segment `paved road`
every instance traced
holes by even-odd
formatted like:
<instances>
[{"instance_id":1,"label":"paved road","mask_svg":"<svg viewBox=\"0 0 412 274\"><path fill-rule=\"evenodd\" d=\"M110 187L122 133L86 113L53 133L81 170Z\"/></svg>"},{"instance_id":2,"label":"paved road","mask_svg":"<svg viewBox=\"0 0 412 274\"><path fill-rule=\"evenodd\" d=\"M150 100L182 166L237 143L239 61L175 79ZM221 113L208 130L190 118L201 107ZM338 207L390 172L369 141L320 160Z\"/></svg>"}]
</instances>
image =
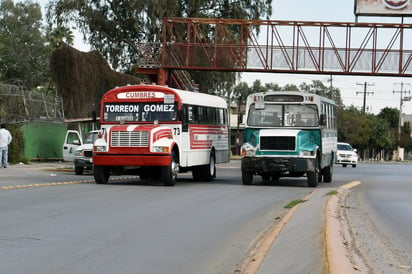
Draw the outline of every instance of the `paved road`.
<instances>
[{"instance_id":1,"label":"paved road","mask_svg":"<svg viewBox=\"0 0 412 274\"><path fill-rule=\"evenodd\" d=\"M412 189L411 171L412 165L409 163L395 163L385 164L380 164L363 166L364 174L362 180L362 184L352 189L345 202L346 214L352 229L352 234L357 241L352 243L352 248L358 251L364 258L373 273L412 273L412 235L411 231L412 223L412 201L411 197Z\"/></svg>"},{"instance_id":2,"label":"paved road","mask_svg":"<svg viewBox=\"0 0 412 274\"><path fill-rule=\"evenodd\" d=\"M357 180L365 181L372 173L379 177L391 172L382 165L359 164L357 169L335 166L334 181L330 184L320 184L316 189L308 188L304 178L282 180L278 183L256 181L256 185L248 186L241 185L238 160L218 167L218 179L213 183L194 183L189 175L183 175L176 186L171 188L164 187L160 184L123 179L106 185L95 185L91 173L81 176L74 176L70 166L65 163L54 163L48 166L36 164L27 166L19 165L0 170L0 220L0 257L8 259L0 265L0 273L166 273L200 273L230 273L240 271L246 259L254 259L253 248L263 234L273 227L277 227L287 213L283 206L290 201L311 194L308 200L300 206L278 235L259 269L259 273L323 273L325 269L323 238L324 207L328 198L327 193L350 181ZM72 184L72 180L80 180L77 184ZM407 263L398 266L408 267Z\"/></svg>"},{"instance_id":3,"label":"paved road","mask_svg":"<svg viewBox=\"0 0 412 274\"><path fill-rule=\"evenodd\" d=\"M0 259L0 273L231 273L240 267L247 252L258 235L274 222L287 210L282 207L292 200L300 198L313 190L306 187L306 179L288 181L277 185L262 182L252 186L243 186L240 181L239 163L219 167L217 180L212 183L195 183L189 175L181 176L175 187L165 187L160 184L130 180L117 181L103 186L88 181L92 175L76 176L86 183L53 185L51 181L67 183L74 179L70 171L38 170L36 166L16 166L1 170L5 176L0 179L0 186L15 186L0 191ZM17 189L19 183L27 187Z\"/></svg>"}]
</instances>

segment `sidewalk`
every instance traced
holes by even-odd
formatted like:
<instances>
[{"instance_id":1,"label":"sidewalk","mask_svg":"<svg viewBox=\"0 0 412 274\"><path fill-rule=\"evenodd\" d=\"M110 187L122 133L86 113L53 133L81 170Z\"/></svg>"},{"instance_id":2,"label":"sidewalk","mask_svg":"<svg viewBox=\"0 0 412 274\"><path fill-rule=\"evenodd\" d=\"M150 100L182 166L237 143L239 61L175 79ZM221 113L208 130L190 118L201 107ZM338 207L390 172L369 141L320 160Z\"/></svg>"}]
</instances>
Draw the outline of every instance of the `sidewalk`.
<instances>
[{"instance_id":1,"label":"sidewalk","mask_svg":"<svg viewBox=\"0 0 412 274\"><path fill-rule=\"evenodd\" d=\"M21 163L9 165L9 168L20 168L35 169L54 170L59 171L59 170L63 171L68 170L74 170L74 166L73 162L55 161L34 161L27 164Z\"/></svg>"}]
</instances>

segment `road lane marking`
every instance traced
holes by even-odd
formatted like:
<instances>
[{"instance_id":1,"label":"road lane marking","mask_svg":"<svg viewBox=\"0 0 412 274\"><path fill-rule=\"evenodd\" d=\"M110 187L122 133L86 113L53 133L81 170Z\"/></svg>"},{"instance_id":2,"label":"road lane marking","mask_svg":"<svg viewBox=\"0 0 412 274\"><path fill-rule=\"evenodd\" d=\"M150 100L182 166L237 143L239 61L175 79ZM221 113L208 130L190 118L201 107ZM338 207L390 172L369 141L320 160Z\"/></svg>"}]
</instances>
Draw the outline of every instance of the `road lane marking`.
<instances>
[{"instance_id":1,"label":"road lane marking","mask_svg":"<svg viewBox=\"0 0 412 274\"><path fill-rule=\"evenodd\" d=\"M60 182L42 183L30 184L18 185L14 185L4 186L0 188L3 190L12 190L23 189L41 187L57 186L68 185L78 184L89 183L93 183L96 181L93 179L90 180L76 181ZM136 177L124 177L120 178L116 178L110 179L109 183L113 181L128 180L136 179Z\"/></svg>"}]
</instances>

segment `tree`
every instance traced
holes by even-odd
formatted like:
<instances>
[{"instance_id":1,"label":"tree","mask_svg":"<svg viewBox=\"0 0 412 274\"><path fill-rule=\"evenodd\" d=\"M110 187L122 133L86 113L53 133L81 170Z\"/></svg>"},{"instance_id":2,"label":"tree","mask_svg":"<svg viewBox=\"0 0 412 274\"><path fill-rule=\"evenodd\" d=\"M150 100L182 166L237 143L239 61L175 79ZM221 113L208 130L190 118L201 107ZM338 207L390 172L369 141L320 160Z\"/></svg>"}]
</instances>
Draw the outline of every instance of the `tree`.
<instances>
[{"instance_id":1,"label":"tree","mask_svg":"<svg viewBox=\"0 0 412 274\"><path fill-rule=\"evenodd\" d=\"M388 121L378 116L374 116L372 127L372 129L368 143L368 146L372 152L372 158L376 158L375 152L383 151L387 151L392 152L394 145L394 141L390 127Z\"/></svg>"},{"instance_id":2,"label":"tree","mask_svg":"<svg viewBox=\"0 0 412 274\"><path fill-rule=\"evenodd\" d=\"M247 83L245 82L241 82L236 86L234 87L233 92L231 95L231 98L237 100L237 102L239 102L238 98L241 98L241 102L244 104L246 103L246 99L247 97L250 93L250 89Z\"/></svg>"},{"instance_id":3,"label":"tree","mask_svg":"<svg viewBox=\"0 0 412 274\"><path fill-rule=\"evenodd\" d=\"M158 0L104 1L82 0L52 0L48 6L47 17L50 27L77 27L83 34L84 39L94 48L98 50L109 62L113 68L131 73L131 68L136 64L139 52L136 47L137 43L154 42L161 42L162 32L162 17L184 17L238 19L256 19L269 18L272 10L271 4L272 0L210 0L172 1ZM193 78L200 86L201 91L218 94L233 86L235 82L234 73L204 72L195 72ZM233 36L238 32L233 31Z\"/></svg>"},{"instance_id":4,"label":"tree","mask_svg":"<svg viewBox=\"0 0 412 274\"><path fill-rule=\"evenodd\" d=\"M274 83L267 83L266 82L265 87L267 90L278 91L283 89L278 85L279 84Z\"/></svg>"},{"instance_id":5,"label":"tree","mask_svg":"<svg viewBox=\"0 0 412 274\"><path fill-rule=\"evenodd\" d=\"M115 87L130 84L138 84L139 80L130 75L123 74L113 71L105 59L97 51L83 52L77 50L67 45L63 44L54 50L50 60L50 63L53 79L57 87L57 91L64 99L64 109L66 118L79 118L92 117L92 112L95 111L99 114L99 106L100 100L104 93Z\"/></svg>"},{"instance_id":6,"label":"tree","mask_svg":"<svg viewBox=\"0 0 412 274\"><path fill-rule=\"evenodd\" d=\"M73 33L70 29L63 27L59 27L52 30L49 34L49 40L52 45L53 49L54 48L61 46L63 43L69 45L73 45L74 37Z\"/></svg>"},{"instance_id":7,"label":"tree","mask_svg":"<svg viewBox=\"0 0 412 274\"><path fill-rule=\"evenodd\" d=\"M286 91L297 91L300 89L294 84L288 84L284 86L281 90Z\"/></svg>"},{"instance_id":8,"label":"tree","mask_svg":"<svg viewBox=\"0 0 412 274\"><path fill-rule=\"evenodd\" d=\"M322 81L318 80L314 80L313 79L312 84L309 84L303 83L299 86L301 90L314 93L324 97L330 98L334 100L338 106L342 106L343 107L340 91L338 88L332 88L332 94L330 88L325 86Z\"/></svg>"},{"instance_id":9,"label":"tree","mask_svg":"<svg viewBox=\"0 0 412 274\"><path fill-rule=\"evenodd\" d=\"M371 116L364 115L357 109L353 106L346 109L339 107L337 108L338 124L338 140L343 142L347 142L360 149L364 149L368 148L368 142L370 138L372 125L372 120Z\"/></svg>"},{"instance_id":10,"label":"tree","mask_svg":"<svg viewBox=\"0 0 412 274\"><path fill-rule=\"evenodd\" d=\"M10 0L4 0L0 2L0 80L7 83L22 85L29 89L48 82L50 78L48 67L48 61L51 54L51 50L47 45L47 39L42 33L42 17L40 5L29 1L19 3L15 3Z\"/></svg>"},{"instance_id":11,"label":"tree","mask_svg":"<svg viewBox=\"0 0 412 274\"><path fill-rule=\"evenodd\" d=\"M395 108L386 107L382 109L378 115L378 117L383 119L387 121L389 124L390 128L396 129L398 128L399 120L399 110Z\"/></svg>"},{"instance_id":12,"label":"tree","mask_svg":"<svg viewBox=\"0 0 412 274\"><path fill-rule=\"evenodd\" d=\"M386 107L382 109L378 115L379 118L388 123L390 131L391 131L391 136L393 140L397 140L393 143L393 145L392 149L395 149L399 144L399 132L398 128L399 122L399 110L395 108L392 108Z\"/></svg>"}]
</instances>

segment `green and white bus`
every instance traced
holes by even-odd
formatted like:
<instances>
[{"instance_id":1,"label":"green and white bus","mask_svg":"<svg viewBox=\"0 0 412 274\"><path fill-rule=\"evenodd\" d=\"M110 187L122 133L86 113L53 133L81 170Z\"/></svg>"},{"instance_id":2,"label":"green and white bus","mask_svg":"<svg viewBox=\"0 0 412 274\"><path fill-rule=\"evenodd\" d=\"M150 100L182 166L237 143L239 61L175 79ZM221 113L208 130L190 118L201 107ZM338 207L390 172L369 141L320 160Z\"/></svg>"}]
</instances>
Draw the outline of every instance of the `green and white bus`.
<instances>
[{"instance_id":1,"label":"green and white bus","mask_svg":"<svg viewBox=\"0 0 412 274\"><path fill-rule=\"evenodd\" d=\"M271 91L267 92L250 94L247 98L246 109L246 120L244 136L244 143L241 149L242 159L241 164L243 185L252 185L254 175L262 176L262 180L272 180L277 181L281 177L307 177L308 186L315 187L322 180L327 183L332 182L333 166L336 157L337 143L336 105L333 100L310 93L295 91Z\"/></svg>"}]
</instances>

